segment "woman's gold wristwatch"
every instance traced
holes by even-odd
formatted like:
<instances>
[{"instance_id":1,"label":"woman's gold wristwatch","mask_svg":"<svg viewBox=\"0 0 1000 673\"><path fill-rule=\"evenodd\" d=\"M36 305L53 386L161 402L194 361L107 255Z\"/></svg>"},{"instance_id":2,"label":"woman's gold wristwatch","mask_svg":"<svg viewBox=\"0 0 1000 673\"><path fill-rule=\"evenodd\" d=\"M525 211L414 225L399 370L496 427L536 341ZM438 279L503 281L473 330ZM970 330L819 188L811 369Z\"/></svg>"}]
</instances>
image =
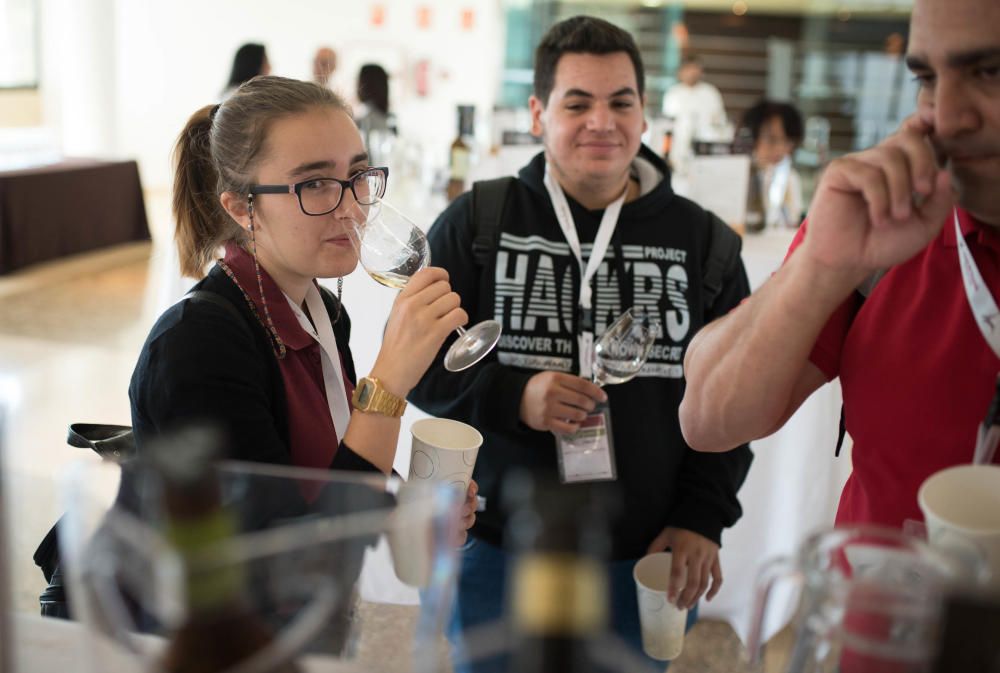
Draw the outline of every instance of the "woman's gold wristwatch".
<instances>
[{"instance_id":1,"label":"woman's gold wristwatch","mask_svg":"<svg viewBox=\"0 0 1000 673\"><path fill-rule=\"evenodd\" d=\"M352 398L352 403L355 409L368 413L373 413L398 418L402 416L407 405L406 400L395 395L384 389L378 379L373 377L362 377L355 388Z\"/></svg>"}]
</instances>

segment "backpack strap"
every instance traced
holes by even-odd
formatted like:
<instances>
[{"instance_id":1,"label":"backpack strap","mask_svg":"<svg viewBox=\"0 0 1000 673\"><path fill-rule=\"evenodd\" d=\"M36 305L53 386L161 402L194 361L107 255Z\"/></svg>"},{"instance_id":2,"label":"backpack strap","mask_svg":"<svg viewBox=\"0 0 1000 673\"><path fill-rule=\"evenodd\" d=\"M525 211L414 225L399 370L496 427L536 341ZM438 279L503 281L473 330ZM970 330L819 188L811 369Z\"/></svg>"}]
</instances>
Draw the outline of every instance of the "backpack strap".
<instances>
[{"instance_id":1,"label":"backpack strap","mask_svg":"<svg viewBox=\"0 0 1000 673\"><path fill-rule=\"evenodd\" d=\"M889 269L879 269L863 281L855 290L861 295L863 301L869 297L874 290L876 286L884 276L888 273Z\"/></svg>"},{"instance_id":2,"label":"backpack strap","mask_svg":"<svg viewBox=\"0 0 1000 673\"><path fill-rule=\"evenodd\" d=\"M484 268L488 265L497 248L504 208L512 186L516 178L511 175L499 178L475 182L472 189L472 206L474 233L472 252L477 265Z\"/></svg>"},{"instance_id":3,"label":"backpack strap","mask_svg":"<svg viewBox=\"0 0 1000 673\"><path fill-rule=\"evenodd\" d=\"M706 211L711 228L708 252L703 268L702 286L703 290L703 302L706 310L711 310L722 289L727 272L736 264L740 256L742 240L727 224L713 213Z\"/></svg>"},{"instance_id":4,"label":"backpack strap","mask_svg":"<svg viewBox=\"0 0 1000 673\"><path fill-rule=\"evenodd\" d=\"M857 294L860 295L861 304L866 301L882 278L888 273L889 269L879 269L863 281L856 289ZM838 437L835 449L835 457L839 457L846 434L846 420L844 407L842 403L838 432Z\"/></svg>"}]
</instances>

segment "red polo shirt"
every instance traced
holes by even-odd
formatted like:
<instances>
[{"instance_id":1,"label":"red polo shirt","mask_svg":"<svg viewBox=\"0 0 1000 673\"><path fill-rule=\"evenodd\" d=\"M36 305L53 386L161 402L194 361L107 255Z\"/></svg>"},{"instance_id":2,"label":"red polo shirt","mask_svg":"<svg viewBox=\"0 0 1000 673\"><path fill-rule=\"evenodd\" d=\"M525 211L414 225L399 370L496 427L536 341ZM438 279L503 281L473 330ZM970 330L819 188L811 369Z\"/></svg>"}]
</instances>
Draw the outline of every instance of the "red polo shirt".
<instances>
[{"instance_id":1,"label":"red polo shirt","mask_svg":"<svg viewBox=\"0 0 1000 673\"><path fill-rule=\"evenodd\" d=\"M900 527L906 519L923 520L916 498L920 484L931 474L948 466L972 462L978 430L993 396L1000 363L977 326L966 296L957 253L953 218L950 214L939 236L909 261L891 268L864 302L856 293L833 314L818 338L809 359L831 380L839 375L843 392L846 427L853 440L853 470L841 497L836 523L870 522ZM1000 231L978 222L959 209L961 230L984 279L995 298L1000 298ZM805 224L790 248L791 255L805 235Z\"/></svg>"},{"instance_id":2,"label":"red polo shirt","mask_svg":"<svg viewBox=\"0 0 1000 673\"><path fill-rule=\"evenodd\" d=\"M272 321L277 332L286 347L286 356L278 362L285 390L289 423L289 448L294 466L329 469L338 450L339 442L327 400L322 368L321 346L317 340L302 328L284 294L265 270L261 268L261 282ZM253 257L238 245L230 244L226 246L225 262L233 272L241 287L255 304L258 314L266 323ZM345 391L349 401L355 387L344 373ZM346 344L338 344L338 353L344 348ZM341 354L341 371L346 372Z\"/></svg>"}]
</instances>

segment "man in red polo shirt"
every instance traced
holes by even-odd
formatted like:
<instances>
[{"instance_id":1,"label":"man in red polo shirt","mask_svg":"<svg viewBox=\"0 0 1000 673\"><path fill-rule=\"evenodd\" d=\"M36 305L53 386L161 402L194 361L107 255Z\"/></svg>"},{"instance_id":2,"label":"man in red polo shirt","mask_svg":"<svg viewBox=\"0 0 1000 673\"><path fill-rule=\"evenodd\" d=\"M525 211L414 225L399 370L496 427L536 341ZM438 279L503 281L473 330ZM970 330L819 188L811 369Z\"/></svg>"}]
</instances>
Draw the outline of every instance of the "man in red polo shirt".
<instances>
[{"instance_id":1,"label":"man in red polo shirt","mask_svg":"<svg viewBox=\"0 0 1000 673\"><path fill-rule=\"evenodd\" d=\"M755 294L727 316L706 327L693 339L686 356L687 391L680 411L683 434L693 449L719 452L778 430L813 391L838 375L841 379L847 430L854 439L853 472L842 495L837 523L872 522L895 526L921 517L916 495L922 480L944 467L973 461L978 426L986 415L1000 370L1000 322L995 299L1000 297L1000 31L1000 3L995 0L915 0L906 62L920 82L917 113L880 146L832 161L819 184L805 226L782 268ZM857 289L879 278L866 298Z\"/></svg>"}]
</instances>

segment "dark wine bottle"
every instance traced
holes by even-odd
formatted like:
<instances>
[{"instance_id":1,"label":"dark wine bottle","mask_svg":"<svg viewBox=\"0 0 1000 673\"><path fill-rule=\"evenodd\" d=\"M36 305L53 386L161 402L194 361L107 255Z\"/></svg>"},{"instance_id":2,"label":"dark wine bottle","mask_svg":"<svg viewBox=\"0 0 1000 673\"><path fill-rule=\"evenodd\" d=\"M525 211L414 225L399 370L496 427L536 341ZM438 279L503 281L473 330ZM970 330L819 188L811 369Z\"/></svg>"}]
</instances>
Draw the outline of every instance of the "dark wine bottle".
<instances>
[{"instance_id":1,"label":"dark wine bottle","mask_svg":"<svg viewBox=\"0 0 1000 673\"><path fill-rule=\"evenodd\" d=\"M449 155L449 181L447 187L447 197L449 202L453 200L465 190L465 184L469 173L474 132L474 119L475 107L468 105L458 105L458 133L451 145Z\"/></svg>"},{"instance_id":2,"label":"dark wine bottle","mask_svg":"<svg viewBox=\"0 0 1000 673\"><path fill-rule=\"evenodd\" d=\"M605 560L609 538L606 517L594 490L586 487L561 485L554 479L519 474L508 477L505 492L505 501L512 509L506 537L515 553L510 580L508 607L513 646L509 670L518 673L537 673L557 671L568 673L592 673L600 669L593 662L590 646L607 629L609 593Z\"/></svg>"},{"instance_id":3,"label":"dark wine bottle","mask_svg":"<svg viewBox=\"0 0 1000 673\"><path fill-rule=\"evenodd\" d=\"M257 654L275 640L274 631L254 609L247 593L245 569L235 558L224 558L224 542L239 533L236 513L223 505L216 466L217 450L220 444L216 433L203 429L190 429L160 441L150 449L150 463L161 484L167 538L184 560L187 613L182 624L171 636L161 660L162 669L168 673L221 673ZM290 659L291 653L269 671L276 673L296 673L300 670ZM219 550L220 557L207 559L208 551Z\"/></svg>"}]
</instances>

